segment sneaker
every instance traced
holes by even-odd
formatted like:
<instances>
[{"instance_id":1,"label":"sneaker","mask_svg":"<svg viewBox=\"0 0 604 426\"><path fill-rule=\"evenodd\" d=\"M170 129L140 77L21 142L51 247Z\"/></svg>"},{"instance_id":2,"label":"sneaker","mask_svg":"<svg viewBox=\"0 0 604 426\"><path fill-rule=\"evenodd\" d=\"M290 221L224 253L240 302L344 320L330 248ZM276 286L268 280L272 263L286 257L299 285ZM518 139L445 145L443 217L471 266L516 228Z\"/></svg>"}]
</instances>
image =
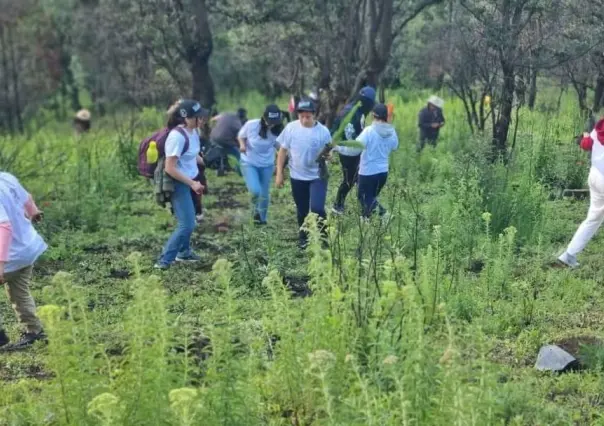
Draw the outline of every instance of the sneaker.
<instances>
[{"instance_id":1,"label":"sneaker","mask_svg":"<svg viewBox=\"0 0 604 426\"><path fill-rule=\"evenodd\" d=\"M332 214L337 215L335 216L340 216L344 214L344 208L342 207L337 206L333 206L331 210Z\"/></svg>"},{"instance_id":2,"label":"sneaker","mask_svg":"<svg viewBox=\"0 0 604 426\"><path fill-rule=\"evenodd\" d=\"M570 268L576 268L580 266L580 265L577 261L576 257L571 255L566 252L564 252L558 259L559 262L566 266Z\"/></svg>"},{"instance_id":3,"label":"sneaker","mask_svg":"<svg viewBox=\"0 0 604 426\"><path fill-rule=\"evenodd\" d=\"M6 333L5 330L0 330L0 347L2 347L6 345L10 342L10 339Z\"/></svg>"},{"instance_id":4,"label":"sneaker","mask_svg":"<svg viewBox=\"0 0 604 426\"><path fill-rule=\"evenodd\" d=\"M196 219L197 223L201 223L203 220L205 216L202 212L201 214L197 215L196 214Z\"/></svg>"},{"instance_id":5,"label":"sneaker","mask_svg":"<svg viewBox=\"0 0 604 426\"><path fill-rule=\"evenodd\" d=\"M25 349L33 345L35 342L40 341L47 343L47 337L43 330L38 333L23 333L19 341L9 345L5 345L2 349L4 351L16 351L20 350Z\"/></svg>"},{"instance_id":6,"label":"sneaker","mask_svg":"<svg viewBox=\"0 0 604 426\"><path fill-rule=\"evenodd\" d=\"M161 270L167 270L170 268L170 264L162 263L163 262L159 262L154 265L154 269Z\"/></svg>"},{"instance_id":7,"label":"sneaker","mask_svg":"<svg viewBox=\"0 0 604 426\"><path fill-rule=\"evenodd\" d=\"M193 253L191 253L187 255L179 255L176 257L176 261L179 262L189 262L189 263L201 261L201 257Z\"/></svg>"}]
</instances>

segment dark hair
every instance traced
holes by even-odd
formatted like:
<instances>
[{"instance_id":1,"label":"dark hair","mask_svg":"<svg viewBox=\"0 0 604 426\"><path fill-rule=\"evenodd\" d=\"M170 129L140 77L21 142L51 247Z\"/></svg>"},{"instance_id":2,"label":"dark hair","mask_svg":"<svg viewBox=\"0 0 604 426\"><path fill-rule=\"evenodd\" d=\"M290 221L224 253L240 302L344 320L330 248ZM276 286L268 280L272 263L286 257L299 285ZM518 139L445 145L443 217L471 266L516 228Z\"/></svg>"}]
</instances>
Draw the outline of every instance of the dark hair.
<instances>
[{"instance_id":1,"label":"dark hair","mask_svg":"<svg viewBox=\"0 0 604 426\"><path fill-rule=\"evenodd\" d=\"M264 117L263 116L260 120L260 128L259 133L258 133L261 138L266 139L268 135L269 128L267 123ZM282 123L279 124L274 126L270 130L271 133L276 136L279 136L281 132L282 132L284 127Z\"/></svg>"},{"instance_id":2,"label":"dark hair","mask_svg":"<svg viewBox=\"0 0 604 426\"><path fill-rule=\"evenodd\" d=\"M166 126L168 129L172 129L182 124L184 124L184 120L178 113L178 111L179 110L175 111L168 117L168 121Z\"/></svg>"}]
</instances>

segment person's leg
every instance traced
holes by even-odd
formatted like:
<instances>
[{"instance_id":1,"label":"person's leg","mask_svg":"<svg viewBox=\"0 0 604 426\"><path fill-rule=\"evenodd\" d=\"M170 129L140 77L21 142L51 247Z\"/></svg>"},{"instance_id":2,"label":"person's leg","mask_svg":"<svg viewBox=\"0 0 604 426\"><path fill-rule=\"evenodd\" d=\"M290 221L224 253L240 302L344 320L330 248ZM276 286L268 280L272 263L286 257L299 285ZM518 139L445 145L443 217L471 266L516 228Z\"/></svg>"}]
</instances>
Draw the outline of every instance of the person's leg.
<instances>
[{"instance_id":1,"label":"person's leg","mask_svg":"<svg viewBox=\"0 0 604 426\"><path fill-rule=\"evenodd\" d=\"M334 211L339 213L343 212L346 197L354 185L357 179L359 163L360 163L360 156L348 156L340 155L340 162L342 167L343 179L336 196L336 200L334 206Z\"/></svg>"},{"instance_id":2,"label":"person's leg","mask_svg":"<svg viewBox=\"0 0 604 426\"><path fill-rule=\"evenodd\" d=\"M242 164L241 167L242 174L248 190L251 196L253 214L256 219L259 219L259 214L258 207L260 198L262 194L260 170L257 168L248 164Z\"/></svg>"},{"instance_id":3,"label":"person's leg","mask_svg":"<svg viewBox=\"0 0 604 426\"><path fill-rule=\"evenodd\" d=\"M425 138L420 136L417 143L416 148L417 153L421 153L422 152L424 148L426 143L426 139Z\"/></svg>"},{"instance_id":4,"label":"person's leg","mask_svg":"<svg viewBox=\"0 0 604 426\"><path fill-rule=\"evenodd\" d=\"M312 181L310 189L310 211L318 215L319 217L319 229L323 237L325 244L327 240L325 219L326 217L325 204L326 200L328 184L326 180L320 179Z\"/></svg>"},{"instance_id":5,"label":"person's leg","mask_svg":"<svg viewBox=\"0 0 604 426\"><path fill-rule=\"evenodd\" d=\"M387 212L387 211L380 203L378 198L385 185L387 181L388 175L388 173L383 173L379 175L378 176L378 183L376 195L376 199L374 205L374 210L377 208L379 216L384 216Z\"/></svg>"},{"instance_id":6,"label":"person's leg","mask_svg":"<svg viewBox=\"0 0 604 426\"><path fill-rule=\"evenodd\" d=\"M39 335L42 331L42 325L36 314L36 305L29 288L33 273L33 265L14 272L5 274L5 287L8 298L19 321L25 328L26 333L32 335Z\"/></svg>"},{"instance_id":7,"label":"person's leg","mask_svg":"<svg viewBox=\"0 0 604 426\"><path fill-rule=\"evenodd\" d=\"M301 228L309 212L310 206L310 181L302 181L294 179L290 179L292 191L292 195L297 209L297 215L298 227ZM307 234L304 230L299 229L299 244L302 248L306 246L307 242Z\"/></svg>"},{"instance_id":8,"label":"person's leg","mask_svg":"<svg viewBox=\"0 0 604 426\"><path fill-rule=\"evenodd\" d=\"M171 202L177 222L177 226L165 246L159 262L160 266L166 267L173 263L177 257L182 258L191 256L190 239L195 227L195 213L191 194L188 186L180 182L176 182L171 198Z\"/></svg>"},{"instance_id":9,"label":"person's leg","mask_svg":"<svg viewBox=\"0 0 604 426\"><path fill-rule=\"evenodd\" d=\"M589 176L590 198L590 205L587 217L584 222L580 225L569 245L566 251L559 259L573 267L576 263L576 256L582 252L599 228L604 220L604 177L593 168Z\"/></svg>"},{"instance_id":10,"label":"person's leg","mask_svg":"<svg viewBox=\"0 0 604 426\"><path fill-rule=\"evenodd\" d=\"M261 223L266 223L268 215L268 209L270 202L270 189L274 170L274 166L272 164L271 166L265 167L259 169L260 185L261 190L260 197L258 201L258 211L260 218Z\"/></svg>"},{"instance_id":11,"label":"person's leg","mask_svg":"<svg viewBox=\"0 0 604 426\"><path fill-rule=\"evenodd\" d=\"M371 211L371 206L375 199L375 190L376 186L374 182L374 176L359 176L358 191L358 198L361 208L362 216L366 218L370 217Z\"/></svg>"}]
</instances>

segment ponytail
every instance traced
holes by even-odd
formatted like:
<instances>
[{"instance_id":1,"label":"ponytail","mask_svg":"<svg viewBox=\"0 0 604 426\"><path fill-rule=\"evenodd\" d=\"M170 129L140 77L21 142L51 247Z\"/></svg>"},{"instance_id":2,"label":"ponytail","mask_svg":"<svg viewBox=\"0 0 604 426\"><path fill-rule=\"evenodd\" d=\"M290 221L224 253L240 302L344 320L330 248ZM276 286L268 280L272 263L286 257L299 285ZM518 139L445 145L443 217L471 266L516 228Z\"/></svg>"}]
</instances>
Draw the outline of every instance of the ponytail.
<instances>
[{"instance_id":1,"label":"ponytail","mask_svg":"<svg viewBox=\"0 0 604 426\"><path fill-rule=\"evenodd\" d=\"M263 116L260 120L260 126L259 135L262 139L266 139L268 135L268 125L264 117Z\"/></svg>"}]
</instances>

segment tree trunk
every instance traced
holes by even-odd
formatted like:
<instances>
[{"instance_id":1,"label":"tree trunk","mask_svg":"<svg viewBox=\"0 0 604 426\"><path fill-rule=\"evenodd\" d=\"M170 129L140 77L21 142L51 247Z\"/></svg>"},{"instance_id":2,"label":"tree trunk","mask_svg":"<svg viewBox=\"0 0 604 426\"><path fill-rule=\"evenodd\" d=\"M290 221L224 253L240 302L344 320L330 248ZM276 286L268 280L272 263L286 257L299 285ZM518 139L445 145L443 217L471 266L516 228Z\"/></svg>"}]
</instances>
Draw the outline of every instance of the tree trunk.
<instances>
[{"instance_id":1,"label":"tree trunk","mask_svg":"<svg viewBox=\"0 0 604 426\"><path fill-rule=\"evenodd\" d=\"M12 28L9 25L7 33L7 40L9 48L11 67L11 74L13 86L14 102L14 113L16 120L17 128L21 134L24 132L24 127L22 115L20 93L20 83L15 49L16 50L14 43Z\"/></svg>"},{"instance_id":2,"label":"tree trunk","mask_svg":"<svg viewBox=\"0 0 604 426\"><path fill-rule=\"evenodd\" d=\"M602 106L604 94L604 73L599 72L597 77L595 90L594 97L593 112L597 114Z\"/></svg>"},{"instance_id":3,"label":"tree trunk","mask_svg":"<svg viewBox=\"0 0 604 426\"><path fill-rule=\"evenodd\" d=\"M493 150L496 157L503 156L505 153L507 146L507 141L509 128L512 116L515 87L515 71L513 66L507 62L502 64L503 77L499 115L493 130Z\"/></svg>"},{"instance_id":4,"label":"tree trunk","mask_svg":"<svg viewBox=\"0 0 604 426\"><path fill-rule=\"evenodd\" d=\"M530 74L530 84L529 89L528 106L531 111L534 109L536 103L537 93L537 71L533 69L531 69Z\"/></svg>"},{"instance_id":5,"label":"tree trunk","mask_svg":"<svg viewBox=\"0 0 604 426\"><path fill-rule=\"evenodd\" d=\"M198 59L191 64L192 84L192 98L201 102L204 108L212 108L215 104L215 92L213 79L212 79L209 67L209 56L207 59L202 57Z\"/></svg>"},{"instance_id":6,"label":"tree trunk","mask_svg":"<svg viewBox=\"0 0 604 426\"><path fill-rule=\"evenodd\" d=\"M5 118L10 133L13 134L15 130L14 125L12 105L10 98L10 87L9 78L10 72L8 60L8 50L5 37L5 29L2 25L0 28L0 48L2 52L2 77L4 93L2 101Z\"/></svg>"}]
</instances>

